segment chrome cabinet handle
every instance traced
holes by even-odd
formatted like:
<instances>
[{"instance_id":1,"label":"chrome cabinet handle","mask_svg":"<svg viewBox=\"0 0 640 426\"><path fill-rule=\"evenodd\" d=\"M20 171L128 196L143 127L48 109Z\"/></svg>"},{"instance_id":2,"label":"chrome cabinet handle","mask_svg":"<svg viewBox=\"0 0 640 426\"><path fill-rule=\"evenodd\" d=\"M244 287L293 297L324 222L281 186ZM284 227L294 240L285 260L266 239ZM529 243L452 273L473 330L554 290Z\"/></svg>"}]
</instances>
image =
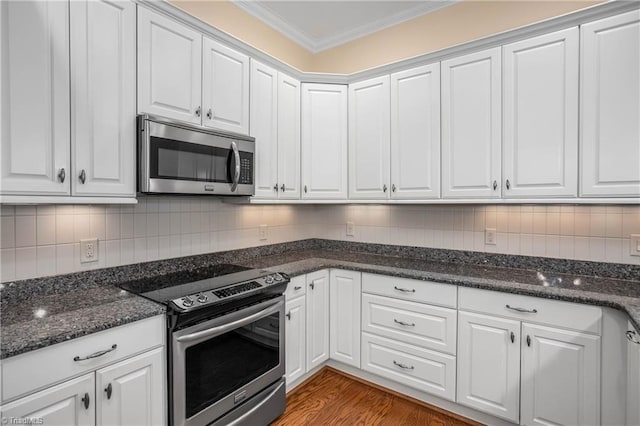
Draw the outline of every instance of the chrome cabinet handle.
<instances>
[{"instance_id":1,"label":"chrome cabinet handle","mask_svg":"<svg viewBox=\"0 0 640 426\"><path fill-rule=\"evenodd\" d=\"M240 158L238 149L236 143L232 141L231 144L231 148L233 152L234 156L235 164L234 173L232 182L231 191L234 192L237 188L239 182L240 174Z\"/></svg>"},{"instance_id":2,"label":"chrome cabinet handle","mask_svg":"<svg viewBox=\"0 0 640 426\"><path fill-rule=\"evenodd\" d=\"M110 349L102 350L91 354L84 357L76 356L73 359L75 362L88 360L91 359L103 356L117 349L117 344L113 344Z\"/></svg>"},{"instance_id":3,"label":"chrome cabinet handle","mask_svg":"<svg viewBox=\"0 0 640 426\"><path fill-rule=\"evenodd\" d=\"M107 387L103 390L106 392L107 398L108 399L110 399L112 394L112 385L110 382Z\"/></svg>"},{"instance_id":4,"label":"chrome cabinet handle","mask_svg":"<svg viewBox=\"0 0 640 426\"><path fill-rule=\"evenodd\" d=\"M526 340L527 346L530 347L531 345L531 337L528 335L527 334Z\"/></svg>"},{"instance_id":5,"label":"chrome cabinet handle","mask_svg":"<svg viewBox=\"0 0 640 426\"><path fill-rule=\"evenodd\" d=\"M392 184L392 192L396 192L396 188L397 189L395 184Z\"/></svg>"},{"instance_id":6,"label":"chrome cabinet handle","mask_svg":"<svg viewBox=\"0 0 640 426\"><path fill-rule=\"evenodd\" d=\"M198 117L202 116L201 115L201 106L198 106L196 110L195 111L195 115Z\"/></svg>"},{"instance_id":7,"label":"chrome cabinet handle","mask_svg":"<svg viewBox=\"0 0 640 426\"><path fill-rule=\"evenodd\" d=\"M311 282L310 287L313 291L315 287L315 285L316 284L312 283Z\"/></svg>"},{"instance_id":8,"label":"chrome cabinet handle","mask_svg":"<svg viewBox=\"0 0 640 426\"><path fill-rule=\"evenodd\" d=\"M66 173L65 168L61 168L57 176L60 182L63 183L64 183L66 177Z\"/></svg>"},{"instance_id":9,"label":"chrome cabinet handle","mask_svg":"<svg viewBox=\"0 0 640 426\"><path fill-rule=\"evenodd\" d=\"M400 363L396 362L398 361L393 360L393 364L403 369L408 370L414 370L414 366L408 366L404 364Z\"/></svg>"},{"instance_id":10,"label":"chrome cabinet handle","mask_svg":"<svg viewBox=\"0 0 640 426\"><path fill-rule=\"evenodd\" d=\"M80 174L79 177L80 180L82 184L85 184L86 180L86 174L85 169L82 169Z\"/></svg>"},{"instance_id":11,"label":"chrome cabinet handle","mask_svg":"<svg viewBox=\"0 0 640 426\"><path fill-rule=\"evenodd\" d=\"M528 309L516 307L511 307L509 304L505 305L506 308L511 310L523 313L536 313L539 312L535 309Z\"/></svg>"},{"instance_id":12,"label":"chrome cabinet handle","mask_svg":"<svg viewBox=\"0 0 640 426\"><path fill-rule=\"evenodd\" d=\"M278 185L276 182L273 188L275 192L276 191L277 193L278 189Z\"/></svg>"},{"instance_id":13,"label":"chrome cabinet handle","mask_svg":"<svg viewBox=\"0 0 640 426\"><path fill-rule=\"evenodd\" d=\"M383 192L385 192L386 194L388 187L387 189L387 185L385 184L383 184Z\"/></svg>"},{"instance_id":14,"label":"chrome cabinet handle","mask_svg":"<svg viewBox=\"0 0 640 426\"><path fill-rule=\"evenodd\" d=\"M308 192L307 189L307 185L305 185L304 188L304 192L307 193Z\"/></svg>"},{"instance_id":15,"label":"chrome cabinet handle","mask_svg":"<svg viewBox=\"0 0 640 426\"><path fill-rule=\"evenodd\" d=\"M282 184L280 188L283 193L285 190L285 184Z\"/></svg>"},{"instance_id":16,"label":"chrome cabinet handle","mask_svg":"<svg viewBox=\"0 0 640 426\"><path fill-rule=\"evenodd\" d=\"M409 323L402 321L400 321L394 318L394 322L400 325L405 326L411 327L415 327L415 323Z\"/></svg>"},{"instance_id":17,"label":"chrome cabinet handle","mask_svg":"<svg viewBox=\"0 0 640 426\"><path fill-rule=\"evenodd\" d=\"M291 321L291 313L290 311L285 315L289 321L290 319Z\"/></svg>"},{"instance_id":18,"label":"chrome cabinet handle","mask_svg":"<svg viewBox=\"0 0 640 426\"><path fill-rule=\"evenodd\" d=\"M210 107L206 115L209 120L212 120L213 112L212 114L212 110Z\"/></svg>"},{"instance_id":19,"label":"chrome cabinet handle","mask_svg":"<svg viewBox=\"0 0 640 426\"><path fill-rule=\"evenodd\" d=\"M515 341L515 336L514 332L510 332L510 339L513 344Z\"/></svg>"},{"instance_id":20,"label":"chrome cabinet handle","mask_svg":"<svg viewBox=\"0 0 640 426\"><path fill-rule=\"evenodd\" d=\"M296 291L300 290L302 287L300 286L295 286L294 289Z\"/></svg>"},{"instance_id":21,"label":"chrome cabinet handle","mask_svg":"<svg viewBox=\"0 0 640 426\"><path fill-rule=\"evenodd\" d=\"M89 410L90 401L90 397L88 393L85 393L81 401L83 404L85 409Z\"/></svg>"},{"instance_id":22,"label":"chrome cabinet handle","mask_svg":"<svg viewBox=\"0 0 640 426\"><path fill-rule=\"evenodd\" d=\"M495 179L493 182L493 189L494 191L497 190L497 182Z\"/></svg>"},{"instance_id":23,"label":"chrome cabinet handle","mask_svg":"<svg viewBox=\"0 0 640 426\"><path fill-rule=\"evenodd\" d=\"M401 292L408 293L415 293L415 289L410 289L400 288L396 286L394 286L394 289Z\"/></svg>"},{"instance_id":24,"label":"chrome cabinet handle","mask_svg":"<svg viewBox=\"0 0 640 426\"><path fill-rule=\"evenodd\" d=\"M640 346L640 341L636 340L635 336L638 334L636 332L632 330L629 330L625 332L627 339L631 342L635 344L639 344Z\"/></svg>"},{"instance_id":25,"label":"chrome cabinet handle","mask_svg":"<svg viewBox=\"0 0 640 426\"><path fill-rule=\"evenodd\" d=\"M509 179L506 179L506 189L509 190L510 188L510 183Z\"/></svg>"}]
</instances>

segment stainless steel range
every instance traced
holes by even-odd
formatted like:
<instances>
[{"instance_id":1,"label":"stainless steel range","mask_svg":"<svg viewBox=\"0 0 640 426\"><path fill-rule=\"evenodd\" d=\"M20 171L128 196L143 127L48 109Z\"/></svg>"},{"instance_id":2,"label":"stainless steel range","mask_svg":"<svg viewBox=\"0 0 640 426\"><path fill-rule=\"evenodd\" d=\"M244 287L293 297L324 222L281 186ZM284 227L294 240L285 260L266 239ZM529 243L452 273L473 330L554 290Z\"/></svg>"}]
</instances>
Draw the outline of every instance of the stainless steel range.
<instances>
[{"instance_id":1,"label":"stainless steel range","mask_svg":"<svg viewBox=\"0 0 640 426\"><path fill-rule=\"evenodd\" d=\"M169 274L162 277L128 282L122 288L167 306L168 343L169 423L174 426L227 425L267 425L284 411L285 404L284 317L284 291L289 281L287 274L250 269L235 265L223 264L184 273Z\"/></svg>"}]
</instances>

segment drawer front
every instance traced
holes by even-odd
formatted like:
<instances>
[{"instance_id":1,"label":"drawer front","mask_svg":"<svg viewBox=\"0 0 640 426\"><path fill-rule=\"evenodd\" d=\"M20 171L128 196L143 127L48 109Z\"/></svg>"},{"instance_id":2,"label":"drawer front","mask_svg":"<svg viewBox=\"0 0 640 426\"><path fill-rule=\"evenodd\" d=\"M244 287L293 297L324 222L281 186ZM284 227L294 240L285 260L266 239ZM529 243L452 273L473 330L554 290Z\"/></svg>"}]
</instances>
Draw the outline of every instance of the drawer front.
<instances>
[{"instance_id":1,"label":"drawer front","mask_svg":"<svg viewBox=\"0 0 640 426\"><path fill-rule=\"evenodd\" d=\"M459 309L469 311L484 313L535 323L551 325L579 331L600 334L601 330L602 311L599 307L514 294L471 288L459 287Z\"/></svg>"},{"instance_id":2,"label":"drawer front","mask_svg":"<svg viewBox=\"0 0 640 426\"><path fill-rule=\"evenodd\" d=\"M362 273L362 286L363 292L423 303L426 303L453 308L457 308L457 291L456 286L432 282L374 274Z\"/></svg>"},{"instance_id":3,"label":"drawer front","mask_svg":"<svg viewBox=\"0 0 640 426\"><path fill-rule=\"evenodd\" d=\"M62 381L97 369L103 366L164 344L165 338L165 316L157 316L146 319L43 348L3 360L2 364L2 395L3 401L10 400ZM81 361L74 361L74 356L82 357L112 348L113 345L117 345L116 349L98 357Z\"/></svg>"},{"instance_id":4,"label":"drawer front","mask_svg":"<svg viewBox=\"0 0 640 426\"><path fill-rule=\"evenodd\" d=\"M455 400L455 380L456 358L452 356L443 354L381 337L372 335L368 333L362 333L362 369L370 372L451 401Z\"/></svg>"},{"instance_id":5,"label":"drawer front","mask_svg":"<svg viewBox=\"0 0 640 426\"><path fill-rule=\"evenodd\" d=\"M414 345L456 355L456 333L457 311L452 309L368 294L363 294L362 298L363 308L362 319L363 331L390 338Z\"/></svg>"},{"instance_id":6,"label":"drawer front","mask_svg":"<svg viewBox=\"0 0 640 426\"><path fill-rule=\"evenodd\" d=\"M285 300L288 301L293 299L299 296L306 294L306 279L305 275L302 275L291 278L289 283L285 292Z\"/></svg>"}]
</instances>

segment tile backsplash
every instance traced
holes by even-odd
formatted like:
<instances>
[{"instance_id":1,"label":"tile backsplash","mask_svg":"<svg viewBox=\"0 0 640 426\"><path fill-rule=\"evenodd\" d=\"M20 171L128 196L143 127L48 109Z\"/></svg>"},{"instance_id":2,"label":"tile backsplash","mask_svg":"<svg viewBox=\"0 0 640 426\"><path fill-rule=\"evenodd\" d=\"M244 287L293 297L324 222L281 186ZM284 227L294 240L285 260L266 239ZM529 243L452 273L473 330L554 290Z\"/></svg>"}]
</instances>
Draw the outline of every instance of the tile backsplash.
<instances>
[{"instance_id":1,"label":"tile backsplash","mask_svg":"<svg viewBox=\"0 0 640 426\"><path fill-rule=\"evenodd\" d=\"M317 237L321 238L551 257L635 264L640 264L640 257L629 255L630 234L640 234L640 206L488 205L443 206L395 205L237 205L209 199L176 197L141 198L136 206L82 206L78 205L2 206L0 237L1 282L111 266ZM99 238L99 262L80 263L80 239ZM496 245L485 245L484 228L496 228ZM355 223L355 237L346 237L346 221ZM268 225L267 240L259 240L259 227L263 224Z\"/></svg>"}]
</instances>

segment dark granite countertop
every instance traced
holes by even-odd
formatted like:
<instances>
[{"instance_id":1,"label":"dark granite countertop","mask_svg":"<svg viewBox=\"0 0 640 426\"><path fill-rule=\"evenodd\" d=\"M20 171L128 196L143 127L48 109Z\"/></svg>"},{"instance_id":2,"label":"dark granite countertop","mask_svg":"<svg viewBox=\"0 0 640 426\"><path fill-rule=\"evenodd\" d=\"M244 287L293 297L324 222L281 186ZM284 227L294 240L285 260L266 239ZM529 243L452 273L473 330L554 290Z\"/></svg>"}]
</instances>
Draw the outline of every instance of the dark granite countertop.
<instances>
[{"instance_id":1,"label":"dark granite countertop","mask_svg":"<svg viewBox=\"0 0 640 426\"><path fill-rule=\"evenodd\" d=\"M218 263L234 263L249 267L270 269L288 273L293 276L327 268L338 268L432 281L610 307L626 312L634 325L640 330L640 266L481 253L436 249L345 242L313 239L233 251L186 257L10 283L0 286L0 359L9 357L57 343L163 313L165 307L119 289L116 285L133 280L154 277L162 278L182 274L196 278L206 273L207 268Z\"/></svg>"}]
</instances>

